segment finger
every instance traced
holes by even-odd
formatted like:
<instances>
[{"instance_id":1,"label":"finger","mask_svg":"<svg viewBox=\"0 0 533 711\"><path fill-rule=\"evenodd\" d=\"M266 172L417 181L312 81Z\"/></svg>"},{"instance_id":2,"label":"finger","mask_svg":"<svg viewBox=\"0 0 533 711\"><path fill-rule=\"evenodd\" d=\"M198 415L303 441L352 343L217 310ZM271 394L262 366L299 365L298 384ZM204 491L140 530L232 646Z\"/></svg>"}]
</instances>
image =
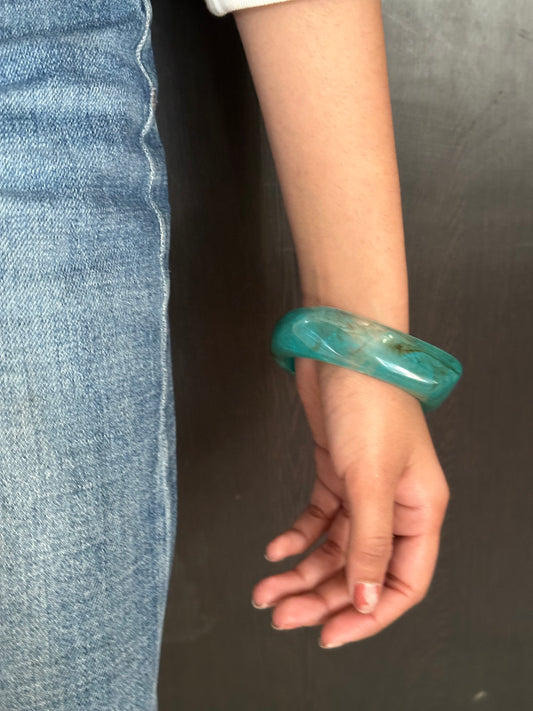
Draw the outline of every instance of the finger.
<instances>
[{"instance_id":1,"label":"finger","mask_svg":"<svg viewBox=\"0 0 533 711\"><path fill-rule=\"evenodd\" d=\"M321 633L321 646L337 646L375 635L421 601L425 596L430 586L438 555L440 538L440 533L433 531L412 537L394 537L393 553L380 598L376 608L372 614L361 614L350 605L326 621Z\"/></svg>"},{"instance_id":2,"label":"finger","mask_svg":"<svg viewBox=\"0 0 533 711\"><path fill-rule=\"evenodd\" d=\"M288 556L300 554L306 550L327 531L339 508L340 504L340 499L317 478L313 487L309 504L297 518L289 529L269 542L264 555L268 560L277 562Z\"/></svg>"},{"instance_id":3,"label":"finger","mask_svg":"<svg viewBox=\"0 0 533 711\"><path fill-rule=\"evenodd\" d=\"M349 540L346 565L348 590L354 605L359 612L370 614L377 604L393 548L394 490L388 476L381 473L374 477L371 471L359 471L354 474L350 474L346 481L348 500L351 512Z\"/></svg>"},{"instance_id":4,"label":"finger","mask_svg":"<svg viewBox=\"0 0 533 711\"><path fill-rule=\"evenodd\" d=\"M313 589L299 594L292 595L282 599L276 606L272 614L272 622L277 628L288 629L304 626L316 626L324 623L335 613L345 609L350 602L347 592L345 570L344 566Z\"/></svg>"},{"instance_id":5,"label":"finger","mask_svg":"<svg viewBox=\"0 0 533 711\"><path fill-rule=\"evenodd\" d=\"M261 607L276 605L282 600L291 596L297 596L310 591L333 575L337 571L345 568L345 554L349 532L348 511L342 506L329 530L327 541L313 551L293 569L276 575L269 576L258 583L254 588L252 597L256 604Z\"/></svg>"},{"instance_id":6,"label":"finger","mask_svg":"<svg viewBox=\"0 0 533 711\"><path fill-rule=\"evenodd\" d=\"M383 623L384 627L398 617L424 597L429 587L437 561L440 536L440 527L445 507L440 501L436 501L433 507L423 515L416 507L411 509L410 520L404 517L404 523L408 528L422 530L422 534L407 536L396 536L393 540L393 551L385 577L385 599L388 599L388 589L396 592L397 606ZM310 591L285 598L277 605L273 615L274 624L286 628L324 624L342 610L347 611L354 608L349 597L346 582L346 571L342 569ZM380 630L375 623L375 615L364 615L372 624L363 636L370 636ZM382 610L382 600L376 610L376 614Z\"/></svg>"}]
</instances>

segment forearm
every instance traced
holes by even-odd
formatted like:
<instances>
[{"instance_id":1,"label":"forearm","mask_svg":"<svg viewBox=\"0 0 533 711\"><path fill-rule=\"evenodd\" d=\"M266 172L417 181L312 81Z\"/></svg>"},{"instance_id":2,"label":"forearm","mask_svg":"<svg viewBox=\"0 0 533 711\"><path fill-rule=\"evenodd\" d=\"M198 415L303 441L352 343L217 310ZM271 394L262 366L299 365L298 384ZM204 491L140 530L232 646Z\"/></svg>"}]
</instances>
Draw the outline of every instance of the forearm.
<instances>
[{"instance_id":1,"label":"forearm","mask_svg":"<svg viewBox=\"0 0 533 711\"><path fill-rule=\"evenodd\" d=\"M380 0L293 0L289 2L244 9L234 14L260 104L296 250L304 305L321 304L344 308L408 333L408 287L399 180L395 150Z\"/></svg>"}]
</instances>

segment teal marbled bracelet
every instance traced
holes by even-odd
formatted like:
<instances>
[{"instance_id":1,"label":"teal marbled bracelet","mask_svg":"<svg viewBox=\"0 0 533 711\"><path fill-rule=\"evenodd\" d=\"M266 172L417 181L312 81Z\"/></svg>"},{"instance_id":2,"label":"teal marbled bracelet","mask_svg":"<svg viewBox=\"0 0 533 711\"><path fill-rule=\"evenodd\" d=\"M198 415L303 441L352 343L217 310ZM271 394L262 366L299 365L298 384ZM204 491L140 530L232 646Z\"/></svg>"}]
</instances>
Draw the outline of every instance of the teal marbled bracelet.
<instances>
[{"instance_id":1,"label":"teal marbled bracelet","mask_svg":"<svg viewBox=\"0 0 533 711\"><path fill-rule=\"evenodd\" d=\"M346 367L380 379L402 388L419 400L425 412L436 409L448 396L462 375L462 365L455 357L443 350L411 335L341 309L325 306L313 306L294 309L285 314L274 326L271 341L271 352L276 362L290 373L295 373L294 357L310 358Z\"/></svg>"}]
</instances>

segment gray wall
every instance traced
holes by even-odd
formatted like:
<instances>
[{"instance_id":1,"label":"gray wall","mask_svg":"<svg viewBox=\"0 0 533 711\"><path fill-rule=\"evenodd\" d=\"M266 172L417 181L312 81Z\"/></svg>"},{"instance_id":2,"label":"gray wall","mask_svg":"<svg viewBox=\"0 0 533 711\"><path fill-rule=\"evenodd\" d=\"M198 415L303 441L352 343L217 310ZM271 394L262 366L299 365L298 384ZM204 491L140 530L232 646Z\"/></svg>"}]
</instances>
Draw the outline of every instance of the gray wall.
<instances>
[{"instance_id":1,"label":"gray wall","mask_svg":"<svg viewBox=\"0 0 533 711\"><path fill-rule=\"evenodd\" d=\"M452 352L464 364L463 378L448 400L427 418L439 457L452 489L438 563L429 593L421 603L376 636L331 651L318 648L319 627L277 632L270 627L271 611L258 611L249 604L252 586L266 575L291 568L296 560L272 565L262 558L266 543L287 527L306 504L314 476L311 439L292 377L274 363L268 351L272 326L285 311L300 305L297 264L277 179L252 82L233 18L211 17L202 0L154 0L153 39L160 84L158 123L167 154L173 221L171 319L178 432L178 535L162 652L159 690L161 711L305 711L359 709L363 711L450 711L474 708L520 711L533 708L532 531L533 385L533 4L517 0L385 0L383 7L409 269L411 333Z\"/></svg>"}]
</instances>

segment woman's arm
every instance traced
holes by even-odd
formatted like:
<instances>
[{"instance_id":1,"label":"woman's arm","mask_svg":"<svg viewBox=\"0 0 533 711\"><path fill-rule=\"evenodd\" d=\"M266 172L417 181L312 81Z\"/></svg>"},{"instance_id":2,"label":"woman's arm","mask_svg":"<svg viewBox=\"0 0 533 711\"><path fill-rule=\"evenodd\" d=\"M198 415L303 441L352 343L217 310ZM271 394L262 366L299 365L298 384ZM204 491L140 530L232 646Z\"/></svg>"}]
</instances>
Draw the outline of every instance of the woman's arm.
<instances>
[{"instance_id":1,"label":"woman's arm","mask_svg":"<svg viewBox=\"0 0 533 711\"><path fill-rule=\"evenodd\" d=\"M261 107L297 253L304 305L328 305L346 309L408 333L408 289L399 182L396 158L380 0L293 0L289 2L242 9L234 14Z\"/></svg>"},{"instance_id":2,"label":"woman's arm","mask_svg":"<svg viewBox=\"0 0 533 711\"><path fill-rule=\"evenodd\" d=\"M234 15L259 98L297 252L304 306L327 305L351 311L408 333L408 287L400 193L389 92L380 0L292 0L235 11ZM438 555L441 528L450 494L419 400L394 385L353 370L307 358L295 358L296 385L312 431L317 474L308 505L284 533L271 540L266 549L271 561L304 553L326 533L328 539L290 570L262 579L253 590L254 604L273 607L273 623L281 627L323 625L320 642L333 647L374 635L426 596Z\"/></svg>"}]
</instances>

